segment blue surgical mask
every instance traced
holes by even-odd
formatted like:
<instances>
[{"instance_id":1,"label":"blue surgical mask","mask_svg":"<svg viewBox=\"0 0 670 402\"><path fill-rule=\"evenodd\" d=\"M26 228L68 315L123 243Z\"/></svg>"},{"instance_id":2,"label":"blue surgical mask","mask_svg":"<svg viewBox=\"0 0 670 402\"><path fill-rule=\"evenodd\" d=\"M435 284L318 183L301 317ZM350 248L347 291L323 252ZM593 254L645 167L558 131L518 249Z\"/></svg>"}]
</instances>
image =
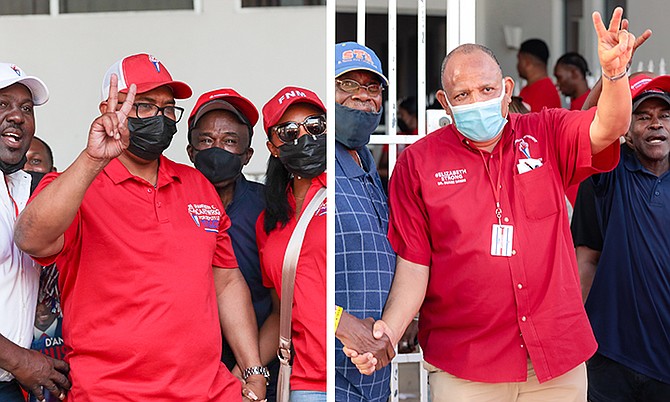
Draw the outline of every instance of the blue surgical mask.
<instances>
[{"instance_id":1,"label":"blue surgical mask","mask_svg":"<svg viewBox=\"0 0 670 402\"><path fill-rule=\"evenodd\" d=\"M447 101L451 109L455 125L459 132L469 139L476 142L485 142L494 138L501 132L507 121L502 115L502 104L505 94L503 81L503 89L499 97L489 100L465 105L453 106Z\"/></svg>"}]
</instances>

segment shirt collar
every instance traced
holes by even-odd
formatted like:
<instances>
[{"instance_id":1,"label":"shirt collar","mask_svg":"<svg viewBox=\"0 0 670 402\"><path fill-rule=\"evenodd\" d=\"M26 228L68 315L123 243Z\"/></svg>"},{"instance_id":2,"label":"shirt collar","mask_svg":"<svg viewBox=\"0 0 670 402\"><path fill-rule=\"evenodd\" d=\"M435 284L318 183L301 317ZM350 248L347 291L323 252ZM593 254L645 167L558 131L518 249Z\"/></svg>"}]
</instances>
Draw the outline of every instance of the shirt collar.
<instances>
[{"instance_id":1,"label":"shirt collar","mask_svg":"<svg viewBox=\"0 0 670 402\"><path fill-rule=\"evenodd\" d=\"M347 178L354 178L364 176L366 172L355 160L346 147L338 142L335 142L336 146L336 161L341 167L344 173ZM370 169L372 160L372 156L370 152L366 152L365 146L359 151L357 151L363 165Z\"/></svg>"},{"instance_id":2,"label":"shirt collar","mask_svg":"<svg viewBox=\"0 0 670 402\"><path fill-rule=\"evenodd\" d=\"M235 182L235 190L233 195L233 199L229 207L238 202L242 199L247 192L250 186L244 174L240 174Z\"/></svg>"},{"instance_id":3,"label":"shirt collar","mask_svg":"<svg viewBox=\"0 0 670 402\"><path fill-rule=\"evenodd\" d=\"M118 158L113 158L104 169L105 174L111 179L113 183L117 185L126 180L135 180L141 182L145 182L145 181L131 174L129 171ZM162 154L159 159L158 178L157 187L162 187L174 181L182 182L175 168L175 163L164 156Z\"/></svg>"}]
</instances>

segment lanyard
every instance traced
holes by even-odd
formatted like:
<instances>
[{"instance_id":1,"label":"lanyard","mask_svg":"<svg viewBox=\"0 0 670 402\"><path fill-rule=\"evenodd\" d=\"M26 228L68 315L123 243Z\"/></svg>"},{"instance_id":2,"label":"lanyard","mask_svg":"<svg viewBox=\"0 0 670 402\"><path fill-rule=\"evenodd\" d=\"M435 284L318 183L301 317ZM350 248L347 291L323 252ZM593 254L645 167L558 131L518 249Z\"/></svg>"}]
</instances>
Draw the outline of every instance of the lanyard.
<instances>
[{"instance_id":1,"label":"lanyard","mask_svg":"<svg viewBox=\"0 0 670 402\"><path fill-rule=\"evenodd\" d=\"M502 209L500 203L501 177L502 167L502 149L500 149L499 158L499 167L497 181L494 185L489 167L481 150L478 151L481 157L489 179L489 182L491 186L496 206L495 210L495 214L498 220L498 224L501 225Z\"/></svg>"}]
</instances>

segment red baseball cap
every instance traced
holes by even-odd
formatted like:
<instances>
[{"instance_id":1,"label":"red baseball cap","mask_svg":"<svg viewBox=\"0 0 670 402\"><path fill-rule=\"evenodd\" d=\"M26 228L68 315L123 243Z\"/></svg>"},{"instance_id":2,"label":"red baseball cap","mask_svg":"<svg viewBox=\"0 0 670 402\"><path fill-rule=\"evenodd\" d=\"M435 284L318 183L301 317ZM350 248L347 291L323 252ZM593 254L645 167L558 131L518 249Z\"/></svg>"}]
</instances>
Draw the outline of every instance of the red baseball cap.
<instances>
[{"instance_id":1,"label":"red baseball cap","mask_svg":"<svg viewBox=\"0 0 670 402\"><path fill-rule=\"evenodd\" d=\"M663 100L670 105L670 75L663 75L653 78L645 74L639 74L631 77L629 80L631 95L633 102L633 111L635 111L639 105L647 99L655 97Z\"/></svg>"},{"instance_id":2,"label":"red baseball cap","mask_svg":"<svg viewBox=\"0 0 670 402\"><path fill-rule=\"evenodd\" d=\"M172 90L175 99L188 99L192 94L192 90L186 83L173 80L170 74L161 61L151 55L143 53L128 56L114 63L106 72L102 83L102 101L107 100L109 96L109 87L112 73L118 75L118 88L120 93L126 93L131 84L137 85L137 93L141 93L149 91L164 85L169 86Z\"/></svg>"},{"instance_id":3,"label":"red baseball cap","mask_svg":"<svg viewBox=\"0 0 670 402\"><path fill-rule=\"evenodd\" d=\"M207 113L214 110L226 110L233 113L244 123L249 125L253 128L258 121L259 117L258 111L251 101L241 95L232 88L223 88L210 91L203 94L199 97L189 117L188 122L189 129L195 126L199 119Z\"/></svg>"},{"instance_id":4,"label":"red baseball cap","mask_svg":"<svg viewBox=\"0 0 670 402\"><path fill-rule=\"evenodd\" d=\"M304 88L293 86L287 86L281 90L263 106L262 110L264 127L266 134L268 134L271 127L277 124L289 106L295 103L306 103L314 105L326 112L326 109L322 102L316 94L310 90Z\"/></svg>"}]
</instances>

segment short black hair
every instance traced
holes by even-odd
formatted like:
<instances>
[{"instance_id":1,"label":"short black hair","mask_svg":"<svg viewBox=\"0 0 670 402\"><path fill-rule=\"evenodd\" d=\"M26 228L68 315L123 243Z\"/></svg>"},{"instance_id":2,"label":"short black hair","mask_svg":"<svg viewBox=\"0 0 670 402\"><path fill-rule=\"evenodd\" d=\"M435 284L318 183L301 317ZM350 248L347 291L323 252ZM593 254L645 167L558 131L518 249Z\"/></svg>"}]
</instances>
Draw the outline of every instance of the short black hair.
<instances>
[{"instance_id":1,"label":"short black hair","mask_svg":"<svg viewBox=\"0 0 670 402\"><path fill-rule=\"evenodd\" d=\"M43 144L46 150L47 155L51 163L51 166L49 170L53 169L54 163L53 153L51 148L45 141L40 138L34 135L33 140L37 140Z\"/></svg>"},{"instance_id":2,"label":"short black hair","mask_svg":"<svg viewBox=\"0 0 670 402\"><path fill-rule=\"evenodd\" d=\"M413 96L409 96L401 100L398 105L398 108L401 108L407 111L410 115L414 116L418 116L418 111L417 98Z\"/></svg>"},{"instance_id":3,"label":"short black hair","mask_svg":"<svg viewBox=\"0 0 670 402\"><path fill-rule=\"evenodd\" d=\"M562 64L565 65L570 65L576 67L581 73L584 78L590 73L587 62L583 56L578 53L574 52L568 52L563 55L557 60L556 65Z\"/></svg>"},{"instance_id":4,"label":"short black hair","mask_svg":"<svg viewBox=\"0 0 670 402\"><path fill-rule=\"evenodd\" d=\"M546 65L549 57L549 50L547 45L544 41L540 39L535 38L533 39L529 39L523 42L520 47L519 52L529 54L541 61Z\"/></svg>"}]
</instances>

